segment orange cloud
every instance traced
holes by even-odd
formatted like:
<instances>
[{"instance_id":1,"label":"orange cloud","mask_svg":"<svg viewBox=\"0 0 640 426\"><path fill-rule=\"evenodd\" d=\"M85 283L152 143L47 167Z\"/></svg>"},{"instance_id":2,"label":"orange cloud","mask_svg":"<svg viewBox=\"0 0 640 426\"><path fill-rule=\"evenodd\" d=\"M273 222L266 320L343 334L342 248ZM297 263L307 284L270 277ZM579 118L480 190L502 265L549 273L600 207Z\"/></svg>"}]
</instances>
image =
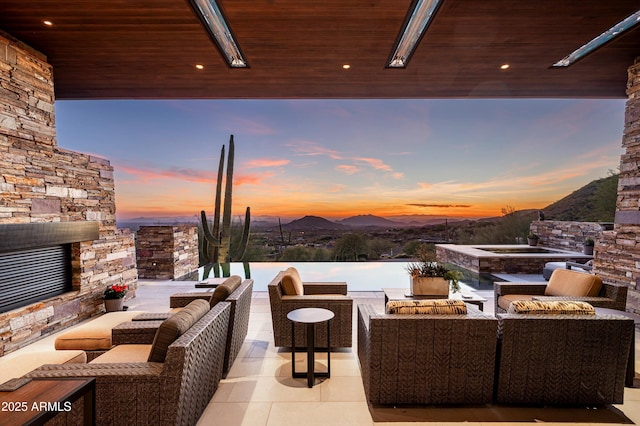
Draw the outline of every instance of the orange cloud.
<instances>
[{"instance_id":1,"label":"orange cloud","mask_svg":"<svg viewBox=\"0 0 640 426\"><path fill-rule=\"evenodd\" d=\"M329 149L321 146L314 142L302 140L298 140L286 145L292 148L292 150L300 155L309 156L325 155L333 159L339 160L343 159L342 155L338 151Z\"/></svg>"},{"instance_id":2,"label":"orange cloud","mask_svg":"<svg viewBox=\"0 0 640 426\"><path fill-rule=\"evenodd\" d=\"M274 175L271 173L266 173L259 175L253 175L245 174L234 176L233 184L238 186L246 184L257 185L261 183L264 178L272 177Z\"/></svg>"},{"instance_id":3,"label":"orange cloud","mask_svg":"<svg viewBox=\"0 0 640 426\"><path fill-rule=\"evenodd\" d=\"M252 168L273 167L278 167L286 165L290 163L290 160L284 159L254 159L243 164L248 168Z\"/></svg>"},{"instance_id":4,"label":"orange cloud","mask_svg":"<svg viewBox=\"0 0 640 426\"><path fill-rule=\"evenodd\" d=\"M346 174L351 175L356 173L361 170L357 167L353 165L348 165L345 164L341 165L337 165L336 170L340 171Z\"/></svg>"},{"instance_id":5,"label":"orange cloud","mask_svg":"<svg viewBox=\"0 0 640 426\"><path fill-rule=\"evenodd\" d=\"M358 162L366 163L367 164L375 169L380 170L391 172L393 170L389 165L385 164L382 160L374 158L373 158L362 157L358 158L353 159Z\"/></svg>"},{"instance_id":6,"label":"orange cloud","mask_svg":"<svg viewBox=\"0 0 640 426\"><path fill-rule=\"evenodd\" d=\"M472 205L464 204L433 204L413 203L409 203L408 206L418 207L425 208L468 208L473 207Z\"/></svg>"},{"instance_id":7,"label":"orange cloud","mask_svg":"<svg viewBox=\"0 0 640 426\"><path fill-rule=\"evenodd\" d=\"M216 175L211 172L185 168L153 169L145 169L126 166L118 166L113 169L132 175L137 176L144 181L163 179L178 179L201 183L210 183L216 181Z\"/></svg>"}]
</instances>

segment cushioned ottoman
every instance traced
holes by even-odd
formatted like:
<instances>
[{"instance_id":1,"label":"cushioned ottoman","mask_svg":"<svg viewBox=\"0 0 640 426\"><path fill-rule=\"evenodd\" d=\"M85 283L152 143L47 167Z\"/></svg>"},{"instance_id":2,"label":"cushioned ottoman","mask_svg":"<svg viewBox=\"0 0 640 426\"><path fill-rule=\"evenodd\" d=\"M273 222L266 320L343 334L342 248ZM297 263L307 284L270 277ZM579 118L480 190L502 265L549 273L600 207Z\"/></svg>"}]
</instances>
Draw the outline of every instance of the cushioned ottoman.
<instances>
[{"instance_id":1,"label":"cushioned ottoman","mask_svg":"<svg viewBox=\"0 0 640 426\"><path fill-rule=\"evenodd\" d=\"M42 351L26 352L14 355L12 354L0 357L0 384L1 384L11 379L20 377L45 364L86 363L87 359L85 352L81 350L65 350L63 351L49 350Z\"/></svg>"},{"instance_id":2,"label":"cushioned ottoman","mask_svg":"<svg viewBox=\"0 0 640 426\"><path fill-rule=\"evenodd\" d=\"M79 350L90 351L87 354L89 360L109 349L113 346L112 339L112 329L119 324L130 321L134 317L142 313L142 311L121 311L115 312L107 313L99 317L61 334L55 339L55 348L59 350Z\"/></svg>"}]
</instances>

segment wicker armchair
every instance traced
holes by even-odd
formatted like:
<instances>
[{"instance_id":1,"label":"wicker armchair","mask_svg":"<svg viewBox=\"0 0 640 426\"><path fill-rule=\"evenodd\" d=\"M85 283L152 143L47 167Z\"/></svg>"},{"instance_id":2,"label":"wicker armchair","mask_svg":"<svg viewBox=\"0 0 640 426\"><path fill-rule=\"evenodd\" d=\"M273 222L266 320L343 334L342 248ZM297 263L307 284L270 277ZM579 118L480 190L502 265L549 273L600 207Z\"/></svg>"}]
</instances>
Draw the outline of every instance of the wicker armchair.
<instances>
[{"instance_id":1,"label":"wicker armchair","mask_svg":"<svg viewBox=\"0 0 640 426\"><path fill-rule=\"evenodd\" d=\"M577 279L581 279L585 277L593 277L593 275L566 269L555 269L549 283L545 282L538 283L528 282L494 282L494 303L495 313L506 313L508 306L508 300L551 300L582 301L590 303L594 306L624 311L626 308L626 301L628 288L623 285L616 285L603 282L598 294L591 296L562 295L550 296L544 295L547 288L558 275L562 275L564 280L573 276ZM504 296L508 296L506 299L500 299Z\"/></svg>"},{"instance_id":2,"label":"wicker armchair","mask_svg":"<svg viewBox=\"0 0 640 426\"><path fill-rule=\"evenodd\" d=\"M372 305L358 305L358 354L365 392L370 404L482 404L491 402L493 394L497 323L495 318L469 305L467 315L391 314L379 314Z\"/></svg>"},{"instance_id":3,"label":"wicker armchair","mask_svg":"<svg viewBox=\"0 0 640 426\"><path fill-rule=\"evenodd\" d=\"M627 362L634 331L633 319L615 315L556 315L498 314L499 325L498 338L498 354L496 388L496 402L514 404L591 405L622 403Z\"/></svg>"},{"instance_id":4,"label":"wicker armchair","mask_svg":"<svg viewBox=\"0 0 640 426\"><path fill-rule=\"evenodd\" d=\"M29 377L96 377L96 424L115 425L195 425L215 392L221 379L227 331L231 308L229 303L223 302L216 305L168 347L165 363L149 362L122 363L45 365L29 373Z\"/></svg>"},{"instance_id":5,"label":"wicker armchair","mask_svg":"<svg viewBox=\"0 0 640 426\"><path fill-rule=\"evenodd\" d=\"M330 309L336 316L330 321L331 343L331 348L346 347L352 347L352 333L353 301L351 297L347 296L347 284L343 282L303 282L304 294L290 296L283 293L282 279L286 272L281 270L268 285L275 346L292 348L291 333L292 322L287 319L287 314L295 309L312 307ZM323 348L327 348L327 327L324 323L316 327L316 346ZM305 333L304 327L296 327L295 348L306 347Z\"/></svg>"},{"instance_id":6,"label":"wicker armchair","mask_svg":"<svg viewBox=\"0 0 640 426\"><path fill-rule=\"evenodd\" d=\"M254 281L250 279L246 279L223 300L231 304L231 312L225 352L223 373L225 378L233 364L245 340L248 330L253 285ZM112 340L115 345L126 344L151 344L156 331L162 320L171 316L172 312L160 313L141 313L130 322L124 323L114 328ZM203 292L178 293L171 296L170 303L172 308L181 308L187 305L192 301L198 299L209 300L213 292Z\"/></svg>"}]
</instances>

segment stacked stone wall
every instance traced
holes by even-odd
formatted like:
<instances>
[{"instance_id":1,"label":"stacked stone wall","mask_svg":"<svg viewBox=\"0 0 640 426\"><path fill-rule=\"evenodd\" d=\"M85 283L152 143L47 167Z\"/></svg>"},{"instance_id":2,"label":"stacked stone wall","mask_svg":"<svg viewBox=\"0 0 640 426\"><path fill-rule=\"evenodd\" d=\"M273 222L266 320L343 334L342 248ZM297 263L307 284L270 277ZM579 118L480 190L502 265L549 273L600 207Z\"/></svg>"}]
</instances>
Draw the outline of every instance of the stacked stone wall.
<instances>
[{"instance_id":1,"label":"stacked stone wall","mask_svg":"<svg viewBox=\"0 0 640 426\"><path fill-rule=\"evenodd\" d=\"M584 243L587 238L592 238L596 244L599 240L603 231L603 225L595 222L555 221L533 221L530 226L530 232L538 235L540 238L539 244L545 247L554 248L565 250L582 252L584 247Z\"/></svg>"},{"instance_id":2,"label":"stacked stone wall","mask_svg":"<svg viewBox=\"0 0 640 426\"><path fill-rule=\"evenodd\" d=\"M136 235L137 257L138 273L140 278L155 279L169 279L181 277L197 269L199 262L197 225L177 225L175 226L141 226Z\"/></svg>"},{"instance_id":3,"label":"stacked stone wall","mask_svg":"<svg viewBox=\"0 0 640 426\"><path fill-rule=\"evenodd\" d=\"M628 99L626 104L624 130L622 140L623 153L620 162L620 170L614 230L605 232L601 241L601 245L596 247L594 262L594 270L604 281L628 286L627 310L633 312L640 313L640 158L640 64L636 58L636 63L629 68L627 90Z\"/></svg>"},{"instance_id":4,"label":"stacked stone wall","mask_svg":"<svg viewBox=\"0 0 640 426\"><path fill-rule=\"evenodd\" d=\"M127 284L131 290L126 297L134 297L137 281L134 238L131 233L116 231L113 169L108 160L59 148L56 141L55 130L53 72L45 57L0 32L0 224L21 223L95 221L99 222L99 239L72 245L72 292L0 314L0 355L10 352L44 336L104 311L102 295L107 285L112 283Z\"/></svg>"}]
</instances>

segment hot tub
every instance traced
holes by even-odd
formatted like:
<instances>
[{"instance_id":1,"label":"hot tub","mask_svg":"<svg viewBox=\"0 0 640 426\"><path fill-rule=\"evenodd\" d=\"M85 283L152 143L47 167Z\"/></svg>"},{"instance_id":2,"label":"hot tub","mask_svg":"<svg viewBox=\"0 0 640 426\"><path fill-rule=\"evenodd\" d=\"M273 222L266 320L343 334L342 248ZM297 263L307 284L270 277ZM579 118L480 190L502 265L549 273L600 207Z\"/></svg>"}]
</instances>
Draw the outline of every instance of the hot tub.
<instances>
[{"instance_id":1,"label":"hot tub","mask_svg":"<svg viewBox=\"0 0 640 426\"><path fill-rule=\"evenodd\" d=\"M582 263L592 259L592 255L586 255L582 253L541 246L515 245L470 245L436 244L437 261L447 262L475 272L479 274L506 273L511 274L541 274L546 262L572 261Z\"/></svg>"}]
</instances>

